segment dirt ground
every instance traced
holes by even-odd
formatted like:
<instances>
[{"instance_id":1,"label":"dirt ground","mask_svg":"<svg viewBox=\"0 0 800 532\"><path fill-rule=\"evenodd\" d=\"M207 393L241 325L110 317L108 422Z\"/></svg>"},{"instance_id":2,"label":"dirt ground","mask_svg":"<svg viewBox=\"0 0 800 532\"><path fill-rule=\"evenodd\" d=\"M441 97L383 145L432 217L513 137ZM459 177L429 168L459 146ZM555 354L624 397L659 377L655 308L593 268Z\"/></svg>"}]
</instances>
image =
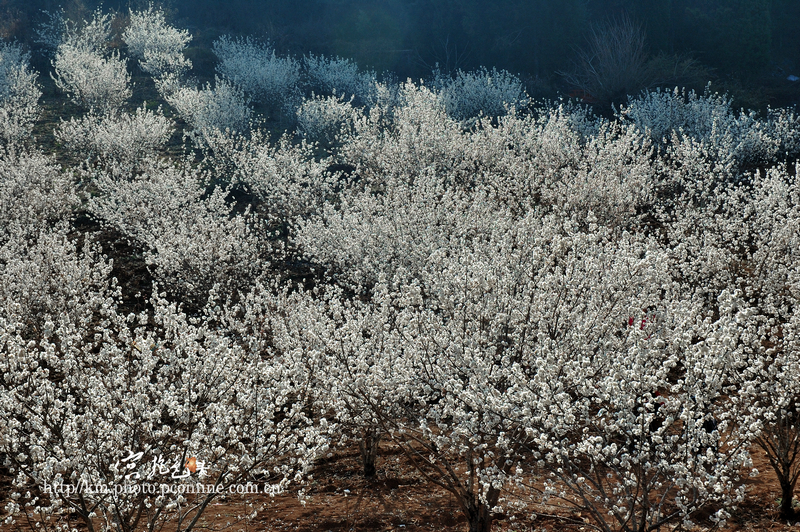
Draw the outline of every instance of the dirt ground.
<instances>
[{"instance_id":1,"label":"dirt ground","mask_svg":"<svg viewBox=\"0 0 800 532\"><path fill-rule=\"evenodd\" d=\"M214 501L201 518L198 529L205 531L223 530L253 532L257 531L348 532L394 531L403 532L424 531L465 532L468 526L454 499L449 493L426 484L391 443L382 443L377 476L368 481L361 475L358 451L354 448L337 453L318 465L311 480L305 484L305 502L299 500L297 488L274 498L264 495L231 495ZM777 512L777 503L780 493L772 471L762 451L753 451L753 460L761 475L747 479L747 499L735 512L722 532L745 531L800 531L800 522L780 522ZM537 515L532 511L499 516L492 530L524 532L589 531L593 529L588 523L580 524L580 515L564 513L562 517ZM0 526L2 532L25 531L30 529L21 522L13 526ZM710 522L698 519L697 531L714 530ZM3 517L5 503L0 500L0 524ZM73 521L70 526L82 529L80 521ZM257 512L254 518L238 517L251 514ZM666 526L663 530L672 530L674 526ZM175 528L167 525L164 532Z\"/></svg>"},{"instance_id":2,"label":"dirt ground","mask_svg":"<svg viewBox=\"0 0 800 532\"><path fill-rule=\"evenodd\" d=\"M339 454L319 467L307 489L308 498L304 506L294 493L252 501L263 508L255 519L234 527L238 530L258 531L263 530L315 532L336 531L370 532L375 531L427 531L466 532L467 526L454 498L447 492L427 484L390 445L383 445L376 478L368 482L361 476L358 451ZM748 497L721 531L800 531L800 517L796 524L779 521L776 500L781 496L778 484L763 452L753 452L754 464L760 472L760 476L746 480ZM565 519L538 516L531 513L518 513L501 516L495 523L492 530L524 532L590 531L593 527L570 522L575 515L564 514ZM244 501L219 502L213 514L230 515L246 513ZM697 531L712 530L712 522L698 522ZM225 524L215 516L212 520L217 526Z\"/></svg>"}]
</instances>

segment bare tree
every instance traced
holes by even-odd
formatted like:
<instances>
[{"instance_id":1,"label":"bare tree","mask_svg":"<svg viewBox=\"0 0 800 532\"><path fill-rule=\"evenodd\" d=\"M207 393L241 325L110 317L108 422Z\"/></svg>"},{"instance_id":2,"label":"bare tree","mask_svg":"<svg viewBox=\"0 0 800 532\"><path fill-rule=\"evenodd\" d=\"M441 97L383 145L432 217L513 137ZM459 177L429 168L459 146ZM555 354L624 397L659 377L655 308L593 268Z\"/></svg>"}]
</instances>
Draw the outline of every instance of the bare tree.
<instances>
[{"instance_id":1,"label":"bare tree","mask_svg":"<svg viewBox=\"0 0 800 532\"><path fill-rule=\"evenodd\" d=\"M560 73L582 98L605 105L622 101L628 95L649 87L652 83L652 76L648 65L645 47L645 33L642 27L626 16L610 20L602 25L596 25L591 28L586 47L578 50L574 66L570 71Z\"/></svg>"}]
</instances>

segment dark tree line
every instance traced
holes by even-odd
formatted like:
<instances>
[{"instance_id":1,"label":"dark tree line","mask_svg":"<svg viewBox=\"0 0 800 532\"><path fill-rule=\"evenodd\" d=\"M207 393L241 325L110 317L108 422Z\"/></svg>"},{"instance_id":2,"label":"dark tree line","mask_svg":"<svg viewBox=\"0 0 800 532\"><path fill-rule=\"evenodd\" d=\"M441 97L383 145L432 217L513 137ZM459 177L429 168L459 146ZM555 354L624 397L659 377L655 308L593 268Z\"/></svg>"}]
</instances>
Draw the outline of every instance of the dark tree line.
<instances>
[{"instance_id":1,"label":"dark tree line","mask_svg":"<svg viewBox=\"0 0 800 532\"><path fill-rule=\"evenodd\" d=\"M490 65L556 84L563 81L556 73L568 69L586 43L592 29L625 16L645 31L647 53L654 57L659 55L693 59L718 77L734 77L752 85L770 76L800 75L800 41L794 34L800 23L800 2L789 0L301 0L161 0L175 23L191 29L201 45L226 32L267 35L280 50L295 53L311 52L351 57L379 71L394 71L401 77L427 75L435 64L444 71ZM54 10L61 4L67 12L86 12L94 8L99 0L0 0L0 33L3 37L29 41L32 28L41 17L40 10ZM126 12L128 7L143 8L149 0L105 0L104 8Z\"/></svg>"}]
</instances>

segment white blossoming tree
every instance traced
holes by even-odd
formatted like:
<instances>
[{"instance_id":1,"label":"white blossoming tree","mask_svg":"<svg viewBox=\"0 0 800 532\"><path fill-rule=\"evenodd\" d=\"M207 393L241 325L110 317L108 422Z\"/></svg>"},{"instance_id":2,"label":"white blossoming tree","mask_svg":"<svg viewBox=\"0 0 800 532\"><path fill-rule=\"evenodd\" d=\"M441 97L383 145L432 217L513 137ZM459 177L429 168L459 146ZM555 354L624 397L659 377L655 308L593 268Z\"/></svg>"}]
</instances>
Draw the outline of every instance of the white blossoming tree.
<instances>
[{"instance_id":1,"label":"white blossoming tree","mask_svg":"<svg viewBox=\"0 0 800 532\"><path fill-rule=\"evenodd\" d=\"M523 84L517 77L506 71L494 68L490 71L484 67L472 72L465 72L459 69L451 79L438 71L434 72L434 86L439 90L442 100L449 115L458 120L465 120L479 116L497 117L506 114L507 108L520 108L528 104L530 99L526 94Z\"/></svg>"},{"instance_id":2,"label":"white blossoming tree","mask_svg":"<svg viewBox=\"0 0 800 532\"><path fill-rule=\"evenodd\" d=\"M108 111L120 108L131 97L130 79L125 60L120 57L119 50L108 54L106 50L106 42L110 36L112 16L98 12L94 14L93 19L80 27L71 24L67 25L61 41L56 50L53 65L55 73L53 77L57 87L68 95L77 104L87 108Z\"/></svg>"},{"instance_id":3,"label":"white blossoming tree","mask_svg":"<svg viewBox=\"0 0 800 532\"><path fill-rule=\"evenodd\" d=\"M234 484L257 483L260 492L279 492L307 466L324 444L304 412L302 376L281 359L254 357L203 325L196 325L161 298L153 300L153 314L125 317L116 312L114 290L72 291L71 301L81 301L86 312L80 316L50 315L38 341L22 339L13 321L0 318L0 341L7 356L0 362L3 378L0 382L0 418L4 427L0 436L0 449L14 478L12 499L6 509L55 526L63 526L71 513L77 515L89 530L157 530L167 520L175 520L183 530L192 530L211 501ZM207 486L201 491L182 490L199 485Z\"/></svg>"},{"instance_id":4,"label":"white blossoming tree","mask_svg":"<svg viewBox=\"0 0 800 532\"><path fill-rule=\"evenodd\" d=\"M252 130L248 136L216 130L206 137L206 162L210 172L221 181L246 190L254 196L252 204L254 211L270 225L294 224L322 207L334 187L335 176L327 170L328 160L315 158L313 145L305 142L295 143L289 135L283 135L274 142L264 130Z\"/></svg>"},{"instance_id":5,"label":"white blossoming tree","mask_svg":"<svg viewBox=\"0 0 800 532\"><path fill-rule=\"evenodd\" d=\"M273 113L281 112L286 106L291 107L298 94L298 84L300 80L300 63L291 57L279 57L269 43L261 43L249 37L236 39L228 36L223 36L213 43L213 50L219 60L218 71L220 75L242 89L255 100L268 105Z\"/></svg>"},{"instance_id":6,"label":"white blossoming tree","mask_svg":"<svg viewBox=\"0 0 800 532\"><path fill-rule=\"evenodd\" d=\"M370 71L360 71L358 66L354 61L339 57L332 58L320 55L309 54L303 58L303 62L306 90L320 96L337 96L344 99L352 99L357 106L371 105L376 102L378 86L375 73Z\"/></svg>"},{"instance_id":7,"label":"white blossoming tree","mask_svg":"<svg viewBox=\"0 0 800 532\"><path fill-rule=\"evenodd\" d=\"M17 45L5 43L0 43L0 139L7 143L17 143L24 140L31 134L33 126L40 113L38 101L42 93L36 82L37 74L30 69L29 61L30 57Z\"/></svg>"},{"instance_id":8,"label":"white blossoming tree","mask_svg":"<svg viewBox=\"0 0 800 532\"><path fill-rule=\"evenodd\" d=\"M336 145L339 137L348 133L352 130L354 122L360 118L360 110L353 107L353 100L346 101L343 96L330 96L324 97L315 95L303 101L296 111L297 125L297 131L304 138L313 142L319 142L322 146L331 147Z\"/></svg>"},{"instance_id":9,"label":"white blossoming tree","mask_svg":"<svg viewBox=\"0 0 800 532\"><path fill-rule=\"evenodd\" d=\"M233 204L227 201L227 190L218 186L209 192L204 176L187 161L178 166L163 162L154 162L132 179L124 174L116 175L103 171L97 173L93 181L100 194L89 200L89 211L102 222L115 228L146 247L145 259L157 279L174 295L200 306L204 304L212 287L219 285L227 291L245 288L266 265L268 259L269 241L259 237L258 223L248 210L235 214Z\"/></svg>"},{"instance_id":10,"label":"white blossoming tree","mask_svg":"<svg viewBox=\"0 0 800 532\"><path fill-rule=\"evenodd\" d=\"M166 23L163 10L154 8L151 3L147 10L137 11L130 10L130 22L122 37L128 48L128 52L133 58L137 59L142 70L159 79L167 77L182 78L192 65L190 60L183 55L184 50L192 38L188 31L178 29Z\"/></svg>"},{"instance_id":11,"label":"white blossoming tree","mask_svg":"<svg viewBox=\"0 0 800 532\"><path fill-rule=\"evenodd\" d=\"M268 43L224 36L214 42L218 79L199 88L186 80L189 33L168 25L163 11L152 6L131 13L122 49L111 51L111 16L97 11L88 22L73 23L56 12L41 29L39 42L51 48L55 86L87 112L61 121L54 132L59 158L41 152L31 134L39 115L37 79L21 46L0 43L0 473L11 482L6 518L64 530L77 515L88 530L193 529L217 493L146 492L146 484L167 475L168 486L258 484L274 494L308 472L326 446L358 444L366 477L378 474L382 441L391 440L428 483L452 494L472 532L488 532L501 512L546 513L605 532L649 532L689 524L701 514L720 525L746 495L741 478L751 467L749 449L766 453L781 487L780 513L790 519L799 470L800 194L792 162L800 151L800 121L791 110L735 113L727 96L657 91L634 97L611 119L599 118L573 103L531 107L520 80L505 71L482 69L424 82L382 83L347 58L280 56ZM150 74L168 109L124 109L132 89L122 52ZM154 284L151 299L130 306L141 286L126 279L125 265L135 263ZM195 142L177 158L167 140L177 131ZM271 134L288 120L294 132Z\"/></svg>"},{"instance_id":12,"label":"white blossoming tree","mask_svg":"<svg viewBox=\"0 0 800 532\"><path fill-rule=\"evenodd\" d=\"M796 513L793 503L795 486L800 475L800 426L797 419L800 388L796 374L800 361L797 340L799 281L797 269L797 243L800 238L800 194L795 177L777 169L773 169L749 185L740 186L726 192L720 200L724 206L723 216L715 216L721 243L732 251L728 267L732 281L738 285L749 306L749 312L738 320L737 325L743 336L744 355L739 362L735 380L740 388L736 398L748 412L741 424L761 427L756 443L768 458L781 488L780 512L786 518L792 518Z\"/></svg>"},{"instance_id":13,"label":"white blossoming tree","mask_svg":"<svg viewBox=\"0 0 800 532\"><path fill-rule=\"evenodd\" d=\"M144 105L131 114L121 111L104 114L90 113L78 119L72 118L68 121L62 121L54 133L56 140L72 153L94 164L99 164L113 172L128 172L142 165L144 161L151 160L166 143L173 132L174 128L173 122L164 116L160 108L155 112L148 110Z\"/></svg>"},{"instance_id":14,"label":"white blossoming tree","mask_svg":"<svg viewBox=\"0 0 800 532\"><path fill-rule=\"evenodd\" d=\"M253 109L249 105L250 100L239 87L224 79L216 78L213 88L210 83L202 88L178 87L163 94L164 98L177 112L180 117L192 127L193 140L200 144L207 142L207 138L217 130L223 132L227 130L238 132L246 131L249 127Z\"/></svg>"},{"instance_id":15,"label":"white blossoming tree","mask_svg":"<svg viewBox=\"0 0 800 532\"><path fill-rule=\"evenodd\" d=\"M0 244L4 244L10 240L23 241L28 235L35 234L42 230L68 220L79 203L79 200L73 178L56 165L54 159L36 151L28 151L11 148L2 148L0 152Z\"/></svg>"},{"instance_id":16,"label":"white blossoming tree","mask_svg":"<svg viewBox=\"0 0 800 532\"><path fill-rule=\"evenodd\" d=\"M371 432L389 435L427 480L453 493L473 531L490 530L493 514L512 502L502 496L518 484L529 486L543 503L583 511L602 530L652 530L677 517L688 518L700 508L717 502L728 508L743 496L734 483L740 467L749 462L746 446L753 434L735 432L736 412L725 399L728 374L734 366L728 360L727 318L716 323L704 322L700 312L670 279L667 254L653 241L592 226L584 233L568 220L530 216L516 223L501 210L484 219L490 226L487 235L462 235L433 253L411 279L404 272L375 286L370 303L352 301L330 302L293 336L307 352L323 356L330 380L323 389L336 391L328 404L338 406L337 419L364 432L363 448Z\"/></svg>"}]
</instances>

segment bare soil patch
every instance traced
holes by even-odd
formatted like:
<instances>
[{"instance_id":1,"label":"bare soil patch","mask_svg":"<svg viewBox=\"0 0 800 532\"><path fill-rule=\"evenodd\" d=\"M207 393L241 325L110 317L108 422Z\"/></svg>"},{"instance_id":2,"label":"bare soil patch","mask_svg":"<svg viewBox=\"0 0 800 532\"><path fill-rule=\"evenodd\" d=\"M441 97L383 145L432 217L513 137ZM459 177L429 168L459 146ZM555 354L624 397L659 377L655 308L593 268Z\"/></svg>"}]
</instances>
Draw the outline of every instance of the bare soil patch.
<instances>
[{"instance_id":1,"label":"bare soil patch","mask_svg":"<svg viewBox=\"0 0 800 532\"><path fill-rule=\"evenodd\" d=\"M383 442L376 477L369 479L363 478L358 448L344 449L319 462L310 479L279 496L255 495L228 495L215 500L201 518L198 530L330 532L421 531L465 532L467 524L454 498L444 490L426 483L391 442ZM753 449L753 460L761 475L746 480L747 498L733 514L727 525L720 532L754 532L765 531L788 532L800 530L800 522L782 522L779 517L777 501L780 496L780 489L763 451ZM537 514L533 508L529 511L498 516L493 528L496 532L526 531L547 532L592 530L588 523L580 524L580 515L566 512L559 516ZM9 486L7 477L0 480L0 524L5 516L4 509ZM0 532L27 532L32 529L22 518L14 525L0 525ZM712 523L698 518L697 531L714 531ZM82 530L86 529L79 520L70 521L70 526ZM170 532L176 529L168 524L162 532Z\"/></svg>"}]
</instances>

